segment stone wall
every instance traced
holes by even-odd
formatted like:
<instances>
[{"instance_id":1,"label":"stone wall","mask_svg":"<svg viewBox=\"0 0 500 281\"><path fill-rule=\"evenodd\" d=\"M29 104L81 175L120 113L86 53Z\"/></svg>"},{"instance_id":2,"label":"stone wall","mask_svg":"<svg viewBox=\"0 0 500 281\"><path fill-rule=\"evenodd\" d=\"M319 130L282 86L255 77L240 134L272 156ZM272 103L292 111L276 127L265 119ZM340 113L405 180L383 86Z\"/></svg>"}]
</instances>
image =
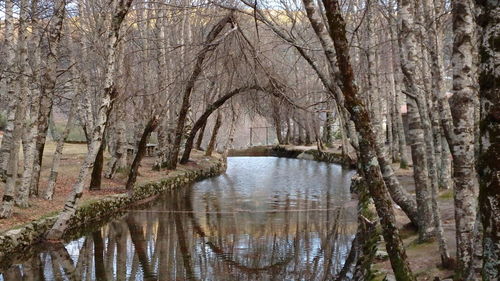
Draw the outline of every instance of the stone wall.
<instances>
[{"instance_id":1,"label":"stone wall","mask_svg":"<svg viewBox=\"0 0 500 281\"><path fill-rule=\"evenodd\" d=\"M81 230L90 226L99 226L107 221L111 218L122 213L128 206L160 194L164 191L182 187L186 185L203 179L221 174L226 170L226 164L224 160L213 160L206 168L202 168L183 171L176 171L166 178L159 182L149 183L135 187L133 195L121 194L107 196L95 201L88 201L79 206L70 224L72 227L65 234L66 239L76 235ZM18 253L30 247L41 240L45 234L55 222L57 215L49 217L43 218L27 224L19 228L10 230L0 235L0 260L4 259L11 253Z\"/></svg>"}]
</instances>

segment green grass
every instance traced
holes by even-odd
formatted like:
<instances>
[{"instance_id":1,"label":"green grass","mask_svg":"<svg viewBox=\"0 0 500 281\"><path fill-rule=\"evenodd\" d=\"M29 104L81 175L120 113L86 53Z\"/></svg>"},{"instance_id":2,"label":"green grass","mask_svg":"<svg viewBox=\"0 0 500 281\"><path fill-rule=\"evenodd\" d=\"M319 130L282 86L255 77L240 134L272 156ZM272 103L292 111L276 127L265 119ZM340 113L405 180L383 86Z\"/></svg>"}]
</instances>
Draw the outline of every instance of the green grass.
<instances>
[{"instance_id":1,"label":"green grass","mask_svg":"<svg viewBox=\"0 0 500 281\"><path fill-rule=\"evenodd\" d=\"M440 200L441 199L452 199L453 197L453 191L451 190L447 190L443 192L439 195Z\"/></svg>"},{"instance_id":2,"label":"green grass","mask_svg":"<svg viewBox=\"0 0 500 281\"><path fill-rule=\"evenodd\" d=\"M130 172L131 167L129 166L125 166L127 167L119 167L116 171L116 173L123 175L128 175Z\"/></svg>"},{"instance_id":3,"label":"green grass","mask_svg":"<svg viewBox=\"0 0 500 281\"><path fill-rule=\"evenodd\" d=\"M86 140L84 132L82 127L78 125L74 125L71 129L68 135L67 141L70 142L85 142ZM56 131L60 134L64 131L66 123L56 123L55 127Z\"/></svg>"}]
</instances>

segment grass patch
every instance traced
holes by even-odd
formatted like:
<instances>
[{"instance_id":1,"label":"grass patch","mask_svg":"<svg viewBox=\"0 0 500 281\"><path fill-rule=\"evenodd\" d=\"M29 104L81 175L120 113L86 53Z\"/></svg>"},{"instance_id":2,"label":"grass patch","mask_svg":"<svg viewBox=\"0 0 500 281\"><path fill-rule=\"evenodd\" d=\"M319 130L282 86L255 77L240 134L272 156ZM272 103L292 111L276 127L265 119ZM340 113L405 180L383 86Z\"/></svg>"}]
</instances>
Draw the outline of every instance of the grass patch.
<instances>
[{"instance_id":1,"label":"grass patch","mask_svg":"<svg viewBox=\"0 0 500 281\"><path fill-rule=\"evenodd\" d=\"M447 190L441 193L439 196L440 199L452 199L453 197L453 192L450 188L450 190Z\"/></svg>"},{"instance_id":2,"label":"grass patch","mask_svg":"<svg viewBox=\"0 0 500 281\"><path fill-rule=\"evenodd\" d=\"M68 135L67 141L70 142L85 142L86 140L84 132L82 127L78 125L73 125ZM61 135L65 128L66 123L59 123L59 122L55 124L56 130L59 135Z\"/></svg>"},{"instance_id":3,"label":"grass patch","mask_svg":"<svg viewBox=\"0 0 500 281\"><path fill-rule=\"evenodd\" d=\"M131 167L129 166L124 166L126 167L121 167L117 168L116 173L122 175L126 176L127 175L130 173Z\"/></svg>"}]
</instances>

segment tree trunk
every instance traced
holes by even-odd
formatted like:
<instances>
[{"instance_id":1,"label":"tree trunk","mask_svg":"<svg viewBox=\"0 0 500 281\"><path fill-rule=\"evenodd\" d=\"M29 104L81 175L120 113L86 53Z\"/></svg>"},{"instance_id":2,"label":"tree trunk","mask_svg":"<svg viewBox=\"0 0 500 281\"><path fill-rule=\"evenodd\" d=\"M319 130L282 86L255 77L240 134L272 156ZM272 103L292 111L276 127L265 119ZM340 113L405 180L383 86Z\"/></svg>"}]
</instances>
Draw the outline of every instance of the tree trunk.
<instances>
[{"instance_id":1,"label":"tree trunk","mask_svg":"<svg viewBox=\"0 0 500 281\"><path fill-rule=\"evenodd\" d=\"M16 114L16 107L18 99L15 95L15 88L13 84L14 79L15 47L15 41L13 25L13 4L12 0L5 0L5 28L4 47L6 51L6 56L5 60L6 68L5 67L6 75L5 81L6 87L6 91L8 103L7 114L7 122L2 141L0 151L0 179L6 177L12 144L13 138L14 125Z\"/></svg>"},{"instance_id":2,"label":"tree trunk","mask_svg":"<svg viewBox=\"0 0 500 281\"><path fill-rule=\"evenodd\" d=\"M98 117L92 133L92 140L87 154L78 176L77 180L73 186L71 194L65 204L63 211L61 212L52 228L47 233L46 238L50 240L57 240L61 238L67 228L70 221L76 210L76 206L82 195L84 184L87 179L90 169L95 161L99 148L101 144L109 113L112 107L112 102L116 96L116 90L114 82L114 75L116 63L116 51L118 43L119 33L121 25L133 0L114 0L117 1L113 11L109 29L107 36L107 45L105 79L104 88L102 92L100 105L97 116Z\"/></svg>"},{"instance_id":3,"label":"tree trunk","mask_svg":"<svg viewBox=\"0 0 500 281\"><path fill-rule=\"evenodd\" d=\"M452 165L450 147L448 141L444 135L441 135L441 140L442 144L441 149L441 161L440 180L441 180L440 184L440 188L446 189L450 189L452 187L453 183L451 177L451 167Z\"/></svg>"},{"instance_id":4,"label":"tree trunk","mask_svg":"<svg viewBox=\"0 0 500 281\"><path fill-rule=\"evenodd\" d=\"M203 63L207 54L208 53L214 50L218 43L215 39L222 31L228 23L233 24L232 14L220 20L212 29L205 40L205 47L198 53L193 71L186 84L178 117L178 120L175 132L175 137L170 158L168 161L168 169L175 169L177 165L178 157L181 143L184 132L184 128L190 106L190 97L197 79L202 72Z\"/></svg>"},{"instance_id":5,"label":"tree trunk","mask_svg":"<svg viewBox=\"0 0 500 281\"><path fill-rule=\"evenodd\" d=\"M397 65L397 61L391 55L392 61L391 65L392 67L391 83L394 85L393 89L395 97L394 104L395 102L395 116L397 132L399 143L399 147L400 167L404 169L408 168L408 158L406 150L406 138L404 130L403 121L401 113L401 88L400 79L398 79L398 74L400 69ZM395 21L393 25L393 19L388 23L391 25L390 32L391 45L391 49L393 56L397 53L398 49L395 42L399 38L395 27L391 27L395 24Z\"/></svg>"},{"instance_id":6,"label":"tree trunk","mask_svg":"<svg viewBox=\"0 0 500 281\"><path fill-rule=\"evenodd\" d=\"M479 79L479 94L481 107L480 128L480 147L478 163L479 179L479 205L483 230L483 260L482 279L490 281L496 280L500 274L500 175L500 92L500 71L499 63L500 51L499 47L500 37L500 7L493 1L486 1L476 0L477 5L482 9L481 15L476 18L478 25L482 28L479 52L480 56Z\"/></svg>"},{"instance_id":7,"label":"tree trunk","mask_svg":"<svg viewBox=\"0 0 500 281\"><path fill-rule=\"evenodd\" d=\"M333 133L332 128L334 121L334 116L332 112L328 111L326 113L326 119L323 128L323 141L326 147L332 147L333 143ZM330 108L331 107L327 108L330 109Z\"/></svg>"},{"instance_id":8,"label":"tree trunk","mask_svg":"<svg viewBox=\"0 0 500 281\"><path fill-rule=\"evenodd\" d=\"M286 119L287 129L285 137L285 144L290 144L291 140L291 136L292 134L291 129L292 131L290 119L288 116Z\"/></svg>"},{"instance_id":9,"label":"tree trunk","mask_svg":"<svg viewBox=\"0 0 500 281\"><path fill-rule=\"evenodd\" d=\"M89 187L89 190L101 190L102 174L103 169L104 165L104 157L105 143L105 139L103 135L103 137L98 152L96 156L96 160L94 162L92 171L91 175L91 179Z\"/></svg>"},{"instance_id":10,"label":"tree trunk","mask_svg":"<svg viewBox=\"0 0 500 281\"><path fill-rule=\"evenodd\" d=\"M76 112L77 103L78 95L74 96L66 124L65 128L57 142L57 143L52 162L51 170L48 182L47 188L45 191L44 198L47 200L52 200L53 198L55 187L57 181L59 168L65 141L67 140L70 131L73 126L74 119Z\"/></svg>"},{"instance_id":11,"label":"tree trunk","mask_svg":"<svg viewBox=\"0 0 500 281\"><path fill-rule=\"evenodd\" d=\"M23 109L21 117L27 119L27 123L22 122L20 130L26 135L25 141L26 147L24 151L24 167L21 184L18 189L17 196L15 200L17 206L24 208L29 207L29 201L31 178L33 170L32 164L34 157L34 151L35 145L34 138L37 132L34 120L35 113L31 110L37 107L31 107L30 100L34 98L28 88L28 77L27 72L29 68L27 42L28 38L28 10L29 4L27 0L22 0L20 3L19 28L18 32L19 64L19 70L20 77L18 78L19 86L19 94L21 98L21 105Z\"/></svg>"},{"instance_id":12,"label":"tree trunk","mask_svg":"<svg viewBox=\"0 0 500 281\"><path fill-rule=\"evenodd\" d=\"M457 0L452 2L452 10L454 37L452 58L453 68L453 90L454 94L450 99L450 106L453 122L452 131L445 123L446 134L451 145L450 150L453 157L453 171L457 250L457 261L456 276L457 280L463 280L470 268L473 255L472 243L476 216L477 181L475 168L474 141L474 102L477 96L475 72L476 68L474 60L475 49L474 32L474 4L469 0Z\"/></svg>"},{"instance_id":13,"label":"tree trunk","mask_svg":"<svg viewBox=\"0 0 500 281\"><path fill-rule=\"evenodd\" d=\"M441 44L442 39L438 34L435 13L434 3L430 0L425 0L421 5L423 14L426 15L425 22L429 28L430 33L428 37L428 46L422 46L423 52L428 51L432 61L431 71L432 81L432 91L430 95L432 99L423 105L431 104L430 112L420 112L431 119L432 123L430 124L425 123L428 131L426 137L427 146L429 159L428 160L430 172L429 175L431 179L431 188L432 208L434 216L434 224L436 233L438 240L442 265L450 269L452 262L448 250L443 228L442 226L441 217L437 201L438 192L441 181L438 171L443 170L441 156L441 134L438 111L436 107L437 98L442 95L443 85L442 53ZM424 41L424 31L421 30L422 41ZM424 71L423 75L427 75Z\"/></svg>"},{"instance_id":14,"label":"tree trunk","mask_svg":"<svg viewBox=\"0 0 500 281\"><path fill-rule=\"evenodd\" d=\"M229 92L207 107L206 111L200 116L193 126L189 135L186 141L184 152L180 161L181 164L185 164L189 159L190 154L192 149L195 136L198 131L203 125L207 120L212 113L219 108L229 99L239 93L253 89L257 90L262 88L254 85L249 87L244 87L238 88Z\"/></svg>"},{"instance_id":15,"label":"tree trunk","mask_svg":"<svg viewBox=\"0 0 500 281\"><path fill-rule=\"evenodd\" d=\"M105 177L109 179L113 178L118 169L122 169L126 167L128 162L127 159L127 153L126 148L128 144L127 141L127 137L125 125L125 121L121 119L126 117L121 115L123 117L118 118L115 130L116 133L115 138L116 146L114 149L114 154L108 164L108 169L106 173L105 172ZM122 112L117 112L117 114L123 114Z\"/></svg>"},{"instance_id":16,"label":"tree trunk","mask_svg":"<svg viewBox=\"0 0 500 281\"><path fill-rule=\"evenodd\" d=\"M159 123L158 116L155 116L149 120L145 127L142 135L140 139L136 154L131 166L129 173L128 178L126 185L126 189L130 192L132 192L134 186L138 175L138 171L141 162L145 154L147 146L147 140L150 134L155 130Z\"/></svg>"},{"instance_id":17,"label":"tree trunk","mask_svg":"<svg viewBox=\"0 0 500 281\"><path fill-rule=\"evenodd\" d=\"M359 97L358 90L355 84L353 71L350 63L349 50L349 45L346 37L345 22L341 15L340 7L338 2L334 0L323 0L330 29L330 42L333 38L334 47L339 70L335 67L335 73L339 74L341 81L341 88L345 98L345 105L351 114L356 126L357 130L360 134L359 146L360 150L360 160L365 178L370 190L370 194L374 200L377 211L380 218L387 250L390 258L392 267L397 280L416 280L412 273L406 258L406 253L397 228L395 222L394 212L391 199L384 182L377 159L377 155L375 147L376 139L370 119L369 115ZM319 34L325 31L325 27L322 22L317 16L314 5L311 0L303 0L307 15L316 33ZM324 52L331 52L331 48L324 48Z\"/></svg>"},{"instance_id":18,"label":"tree trunk","mask_svg":"<svg viewBox=\"0 0 500 281\"><path fill-rule=\"evenodd\" d=\"M282 132L282 124L280 114L280 109L277 100L273 98L271 103L272 109L272 118L276 135L278 142L279 145L284 144L284 142Z\"/></svg>"},{"instance_id":19,"label":"tree trunk","mask_svg":"<svg viewBox=\"0 0 500 281\"><path fill-rule=\"evenodd\" d=\"M220 111L219 110L216 118L215 125L214 125L210 141L207 147L205 155L207 156L211 156L215 148L218 132L222 124L222 115Z\"/></svg>"},{"instance_id":20,"label":"tree trunk","mask_svg":"<svg viewBox=\"0 0 500 281\"><path fill-rule=\"evenodd\" d=\"M207 123L206 120L201 127L199 131L197 140L195 145L195 149L200 150L202 150L202 143L206 127Z\"/></svg>"},{"instance_id":21,"label":"tree trunk","mask_svg":"<svg viewBox=\"0 0 500 281\"><path fill-rule=\"evenodd\" d=\"M19 150L21 142L22 118L24 111L21 104L21 97L18 96L19 101L16 110L14 128L12 136L12 141L9 156L6 177L6 183L4 192L0 208L0 219L4 218L8 218L12 216L12 211L15 200L16 188L16 184L18 173L18 168Z\"/></svg>"},{"instance_id":22,"label":"tree trunk","mask_svg":"<svg viewBox=\"0 0 500 281\"><path fill-rule=\"evenodd\" d=\"M400 0L400 10L398 14L401 33L400 42L400 58L401 66L404 76L404 82L407 93L411 93L416 99L407 99L409 127L409 135L414 175L418 214L419 226L419 242L427 241L432 235L432 215L430 203L431 202L428 173L428 167L424 134L422 126L422 118L417 105L417 99L420 99L422 94L419 89L421 84L417 77L417 73L416 69L417 63L417 57L416 48L417 44L415 34L413 12L412 13L413 4L411 0Z\"/></svg>"},{"instance_id":23,"label":"tree trunk","mask_svg":"<svg viewBox=\"0 0 500 281\"><path fill-rule=\"evenodd\" d=\"M31 193L38 196L39 185L39 181L45 145L49 123L49 118L52 113L53 99L57 76L58 51L66 8L66 0L59 0L55 2L54 9L54 17L50 22L47 33L48 37L48 42L51 47L47 54L45 56L45 65L41 66L46 70L42 72L40 99L38 119L38 135L36 141L36 147L33 165L33 176L31 182Z\"/></svg>"}]
</instances>

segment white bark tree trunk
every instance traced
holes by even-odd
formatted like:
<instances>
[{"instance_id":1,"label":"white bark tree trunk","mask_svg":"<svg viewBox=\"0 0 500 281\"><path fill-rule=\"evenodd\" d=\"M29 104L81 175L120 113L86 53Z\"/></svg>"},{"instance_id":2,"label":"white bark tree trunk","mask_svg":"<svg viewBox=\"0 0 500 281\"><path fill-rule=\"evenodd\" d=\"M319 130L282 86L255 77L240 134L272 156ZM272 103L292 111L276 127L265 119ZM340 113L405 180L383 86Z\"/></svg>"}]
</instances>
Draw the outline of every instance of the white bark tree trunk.
<instances>
[{"instance_id":1,"label":"white bark tree trunk","mask_svg":"<svg viewBox=\"0 0 500 281\"><path fill-rule=\"evenodd\" d=\"M7 91L8 104L7 113L7 122L0 149L0 179L6 177L7 170L9 159L10 149L12 145L12 134L13 134L17 100L15 96L15 89L13 84L14 78L15 42L13 26L13 4L12 0L5 0L5 32L4 45L6 56L5 82Z\"/></svg>"},{"instance_id":2,"label":"white bark tree trunk","mask_svg":"<svg viewBox=\"0 0 500 281\"><path fill-rule=\"evenodd\" d=\"M119 41L119 36L121 25L131 6L132 0L113 0L112 16L107 33L106 65L104 89L102 91L102 97L99 108L97 121L94 127L90 147L73 188L71 194L66 202L63 210L58 217L56 222L52 228L47 233L46 238L50 240L56 240L60 239L69 225L70 220L76 211L77 204L82 195L85 182L94 163L100 146L102 142L104 132L109 114L112 107L112 102L116 95L115 81L114 77L116 62L116 51Z\"/></svg>"},{"instance_id":3,"label":"white bark tree trunk","mask_svg":"<svg viewBox=\"0 0 500 281\"><path fill-rule=\"evenodd\" d=\"M33 170L30 189L32 194L38 195L39 189L39 182L44 150L46 141L49 123L49 119L52 112L53 102L57 76L58 55L63 23L65 17L66 5L66 0L57 0L54 4L53 16L49 23L47 31L47 40L50 47L46 54L44 54L45 59L42 60L41 69L41 87L38 120L38 132L36 140L36 145L34 155Z\"/></svg>"},{"instance_id":4,"label":"white bark tree trunk","mask_svg":"<svg viewBox=\"0 0 500 281\"><path fill-rule=\"evenodd\" d=\"M56 149L53 156L52 164L50 173L47 187L44 194L44 198L47 200L52 200L58 176L58 172L59 168L65 141L67 140L70 130L73 128L74 118L76 114L76 107L77 107L75 103L79 102L79 95L75 93L74 99L71 103L71 107L69 113L65 128L57 141ZM76 92L78 93L78 89Z\"/></svg>"},{"instance_id":5,"label":"white bark tree trunk","mask_svg":"<svg viewBox=\"0 0 500 281\"><path fill-rule=\"evenodd\" d=\"M473 254L473 239L476 216L478 190L475 166L474 129L474 104L477 97L477 88L476 67L474 57L476 53L474 37L474 6L471 0L457 0L452 2L452 10L454 37L452 58L453 72L453 95L450 99L450 106L453 123L451 128L446 126L448 139L451 145L450 149L453 157L453 171L457 250L457 263L456 276L457 280L463 280L470 270Z\"/></svg>"},{"instance_id":6,"label":"white bark tree trunk","mask_svg":"<svg viewBox=\"0 0 500 281\"><path fill-rule=\"evenodd\" d=\"M35 111L30 109L34 109L37 107L31 107L31 100L35 100L38 98L31 95L28 86L28 77L27 72L29 67L27 42L28 40L28 13L29 1L23 0L20 3L20 12L18 37L19 53L19 73L23 74L19 79L19 93L22 98L22 105L27 118L24 129L26 136L25 140L26 144L26 148L24 151L24 167L21 184L18 190L17 196L15 200L17 206L24 208L29 207L29 200L31 181L33 170L33 164L35 153L35 147L36 143L35 138L37 131L35 117L37 116Z\"/></svg>"},{"instance_id":7,"label":"white bark tree trunk","mask_svg":"<svg viewBox=\"0 0 500 281\"><path fill-rule=\"evenodd\" d=\"M420 88L421 84L417 77L417 59L415 30L413 12L413 1L409 0L400 0L400 10L398 14L401 40L400 60L401 66L404 76L404 80L406 91L414 95L416 99L407 99L409 130L409 136L413 166L419 226L419 241L424 241L430 238L432 231L432 216L430 203L431 201L429 185L428 170L424 133L422 126L422 117L417 106L417 99L422 101Z\"/></svg>"}]
</instances>

